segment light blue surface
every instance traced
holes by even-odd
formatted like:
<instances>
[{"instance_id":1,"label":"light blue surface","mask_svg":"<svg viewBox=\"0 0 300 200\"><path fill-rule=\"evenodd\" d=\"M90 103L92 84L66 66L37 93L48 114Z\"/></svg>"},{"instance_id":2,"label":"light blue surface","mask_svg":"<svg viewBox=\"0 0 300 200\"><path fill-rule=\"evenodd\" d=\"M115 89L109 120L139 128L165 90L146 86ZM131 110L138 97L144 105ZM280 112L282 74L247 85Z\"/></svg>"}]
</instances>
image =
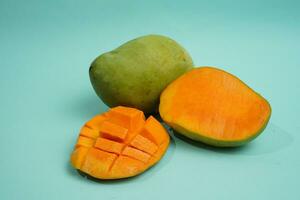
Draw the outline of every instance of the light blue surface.
<instances>
[{"instance_id":1,"label":"light blue surface","mask_svg":"<svg viewBox=\"0 0 300 200\"><path fill-rule=\"evenodd\" d=\"M81 199L152 199L181 199L280 200L284 199L295 200L300 199L300 124L299 120L300 104L300 1L202 1L149 1L143 4L140 0L124 1L30 1L0 0L0 7L0 133L0 200ZM79 130L83 123L94 115L107 109L96 96L89 82L88 71L89 65L96 56L138 36L150 33L164 34L171 37L180 43L189 51L197 65L217 66L236 75L268 99L273 107L273 114L269 125L263 134L250 144L242 148L226 150L205 147L201 145L191 144L175 137L164 159L156 166L137 178L114 182L94 182L83 178L69 165L68 161Z\"/></svg>"}]
</instances>

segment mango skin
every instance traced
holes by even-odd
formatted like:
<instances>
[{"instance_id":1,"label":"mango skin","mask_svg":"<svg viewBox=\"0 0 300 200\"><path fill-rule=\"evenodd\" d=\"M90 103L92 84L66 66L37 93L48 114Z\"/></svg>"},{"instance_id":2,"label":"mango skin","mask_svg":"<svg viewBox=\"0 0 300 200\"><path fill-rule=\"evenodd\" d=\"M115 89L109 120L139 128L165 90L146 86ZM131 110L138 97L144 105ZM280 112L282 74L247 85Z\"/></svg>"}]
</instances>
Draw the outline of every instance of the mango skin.
<instances>
[{"instance_id":1,"label":"mango skin","mask_svg":"<svg viewBox=\"0 0 300 200\"><path fill-rule=\"evenodd\" d=\"M120 105L134 107L143 111L148 114L158 112L159 97L164 88L171 82L181 75L193 68L193 62L186 50L173 40L167 37L159 35L148 35L137 38L126 43L114 50L103 54L96 58L92 63L89 70L90 80L95 91L105 104L110 107L114 107Z\"/></svg>"}]
</instances>

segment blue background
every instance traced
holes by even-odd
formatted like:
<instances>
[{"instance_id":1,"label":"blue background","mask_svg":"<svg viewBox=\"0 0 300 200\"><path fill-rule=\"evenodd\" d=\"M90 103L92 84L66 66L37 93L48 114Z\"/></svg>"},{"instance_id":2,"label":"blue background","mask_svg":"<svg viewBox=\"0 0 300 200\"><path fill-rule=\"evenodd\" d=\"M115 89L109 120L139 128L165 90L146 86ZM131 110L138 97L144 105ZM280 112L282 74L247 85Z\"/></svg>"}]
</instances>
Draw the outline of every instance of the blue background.
<instances>
[{"instance_id":1,"label":"blue background","mask_svg":"<svg viewBox=\"0 0 300 200\"><path fill-rule=\"evenodd\" d=\"M206 199L283 200L300 200L300 136L299 132L300 92L300 1L262 1L258 0L248 1L195 1L142 1L138 0L124 1L97 0L85 1L32 1L0 0L0 136L0 200L21 199L35 200L46 199L173 199ZM163 34L171 37L183 45L190 53L196 65L216 66L235 74L270 101L273 109L273 114L269 125L262 135L245 147L234 149L217 149L183 140L173 136L173 141L166 155L160 163L145 173L135 178L122 181L96 182L82 178L69 164L69 158L79 130L83 123L97 113L105 111L107 107L97 98L89 82L88 71L89 65L96 56L110 50L131 39L150 33Z\"/></svg>"}]
</instances>

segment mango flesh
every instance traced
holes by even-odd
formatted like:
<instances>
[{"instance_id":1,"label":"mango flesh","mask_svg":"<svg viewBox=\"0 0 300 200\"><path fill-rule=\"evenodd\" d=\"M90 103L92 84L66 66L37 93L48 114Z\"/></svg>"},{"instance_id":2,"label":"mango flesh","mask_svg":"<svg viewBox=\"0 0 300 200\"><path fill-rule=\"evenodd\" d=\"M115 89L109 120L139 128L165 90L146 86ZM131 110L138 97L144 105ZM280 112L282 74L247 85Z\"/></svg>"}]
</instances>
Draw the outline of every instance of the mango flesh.
<instances>
[{"instance_id":1,"label":"mango flesh","mask_svg":"<svg viewBox=\"0 0 300 200\"><path fill-rule=\"evenodd\" d=\"M86 123L82 128L78 137L78 139L71 157L71 163L73 167L97 179L120 179L135 176L143 172L148 169L160 160L166 151L168 147L170 139L168 134L164 128L155 118L151 116L146 120L142 111L132 108L119 106L111 109L107 112L96 116Z\"/></svg>"},{"instance_id":2,"label":"mango flesh","mask_svg":"<svg viewBox=\"0 0 300 200\"><path fill-rule=\"evenodd\" d=\"M211 67L200 67L192 70L183 75L170 84L161 94L159 110L162 119L179 133L185 136L198 141L215 146L227 147L244 145L256 137L263 131L267 124L271 115L271 108L269 103L264 98L249 87L239 79L233 75L219 69Z\"/></svg>"},{"instance_id":3,"label":"mango flesh","mask_svg":"<svg viewBox=\"0 0 300 200\"><path fill-rule=\"evenodd\" d=\"M130 41L126 43L114 50L103 54L96 58L91 65L89 72L91 82L95 91L102 101L110 107L114 107L120 105L134 107L148 113L154 113L158 111L159 97L162 91L167 85L178 77L192 68L193 64L192 60L188 53L177 43L173 40L167 37L158 35L147 35Z\"/></svg>"}]
</instances>

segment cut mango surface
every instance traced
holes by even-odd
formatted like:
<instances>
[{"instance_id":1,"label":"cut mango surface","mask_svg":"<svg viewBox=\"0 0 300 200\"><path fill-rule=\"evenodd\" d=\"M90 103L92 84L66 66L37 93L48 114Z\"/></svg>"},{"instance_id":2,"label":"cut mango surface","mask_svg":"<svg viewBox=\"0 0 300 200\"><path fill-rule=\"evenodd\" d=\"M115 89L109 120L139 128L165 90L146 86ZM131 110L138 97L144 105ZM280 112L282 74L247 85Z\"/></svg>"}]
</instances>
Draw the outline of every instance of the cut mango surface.
<instances>
[{"instance_id":1,"label":"cut mango surface","mask_svg":"<svg viewBox=\"0 0 300 200\"><path fill-rule=\"evenodd\" d=\"M152 115L146 121L143 112L133 108L118 106L101 115L96 116L85 124L81 130L74 150L71 156L71 162L73 167L93 177L100 179L114 179L125 178L137 175L143 172L155 164L161 159L168 147L170 138L167 132L164 128Z\"/></svg>"},{"instance_id":2,"label":"cut mango surface","mask_svg":"<svg viewBox=\"0 0 300 200\"><path fill-rule=\"evenodd\" d=\"M271 115L271 109L270 105L264 98L249 87L239 79L233 75L219 69L211 67L200 67L192 70L183 75L170 84L161 94L159 110L162 119L179 133L184 135L192 139L216 146L237 146L245 144L253 139L263 131L267 124Z\"/></svg>"}]
</instances>

